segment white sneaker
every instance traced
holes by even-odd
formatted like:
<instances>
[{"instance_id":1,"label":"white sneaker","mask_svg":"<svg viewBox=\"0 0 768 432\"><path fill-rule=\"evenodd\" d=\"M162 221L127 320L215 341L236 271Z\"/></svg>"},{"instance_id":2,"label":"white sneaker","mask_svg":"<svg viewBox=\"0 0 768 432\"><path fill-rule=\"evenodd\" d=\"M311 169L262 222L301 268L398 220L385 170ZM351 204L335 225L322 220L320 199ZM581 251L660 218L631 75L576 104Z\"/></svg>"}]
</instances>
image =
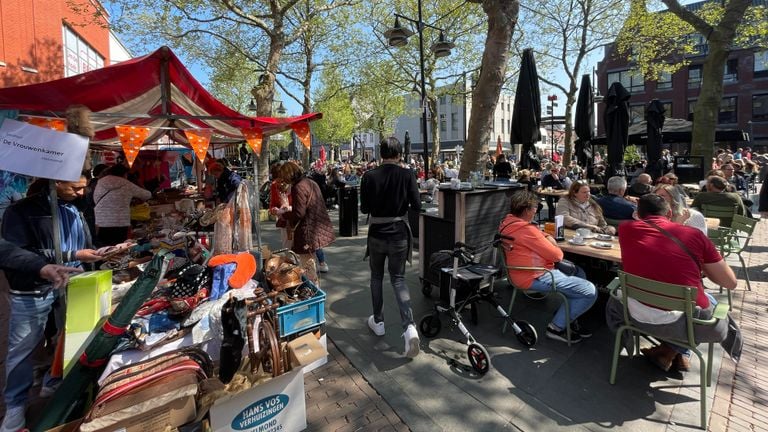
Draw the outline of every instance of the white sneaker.
<instances>
[{"instance_id":1,"label":"white sneaker","mask_svg":"<svg viewBox=\"0 0 768 432\"><path fill-rule=\"evenodd\" d=\"M405 341L405 355L410 358L414 358L418 355L420 350L418 333L414 325L411 323L403 334Z\"/></svg>"},{"instance_id":2,"label":"white sneaker","mask_svg":"<svg viewBox=\"0 0 768 432\"><path fill-rule=\"evenodd\" d=\"M376 323L373 315L372 315L368 318L367 322L370 329L378 336L384 336L385 334L385 326L384 322Z\"/></svg>"},{"instance_id":3,"label":"white sneaker","mask_svg":"<svg viewBox=\"0 0 768 432\"><path fill-rule=\"evenodd\" d=\"M318 264L317 268L318 272L323 273L328 273L329 271L329 267L327 263L320 263L322 264Z\"/></svg>"},{"instance_id":4,"label":"white sneaker","mask_svg":"<svg viewBox=\"0 0 768 432\"><path fill-rule=\"evenodd\" d=\"M0 431L5 432L17 432L25 427L25 406L18 407L8 407L5 414Z\"/></svg>"}]
</instances>

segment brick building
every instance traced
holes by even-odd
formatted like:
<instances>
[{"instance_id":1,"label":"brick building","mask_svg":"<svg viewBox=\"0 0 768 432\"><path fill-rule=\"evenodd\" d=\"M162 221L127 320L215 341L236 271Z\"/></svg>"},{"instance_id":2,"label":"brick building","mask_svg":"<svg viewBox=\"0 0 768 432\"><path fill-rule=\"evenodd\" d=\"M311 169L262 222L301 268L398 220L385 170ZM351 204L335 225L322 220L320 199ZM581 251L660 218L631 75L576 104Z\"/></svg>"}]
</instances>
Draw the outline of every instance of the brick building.
<instances>
[{"instance_id":1,"label":"brick building","mask_svg":"<svg viewBox=\"0 0 768 432\"><path fill-rule=\"evenodd\" d=\"M107 65L116 57L110 55L110 38L115 39L110 33L108 26L108 15L98 0L76 0L78 11L75 11L69 0L1 0L0 5L0 86L8 87L43 82L74 75Z\"/></svg>"},{"instance_id":2,"label":"brick building","mask_svg":"<svg viewBox=\"0 0 768 432\"><path fill-rule=\"evenodd\" d=\"M750 47L745 49L735 49L730 52L724 76L722 99L718 116L718 129L739 129L749 133L751 142L738 141L718 142L718 146L735 148L748 146L768 152L768 47ZM617 55L613 44L606 46L603 60L598 63L597 72L597 81L600 94L605 95L610 84L616 81L621 82L632 95L630 100L631 122L643 120L646 107L651 100L658 99L666 106L666 117L679 118L693 120L693 111L699 94L702 77L702 66L707 50L706 40L699 36L698 52L688 57L690 64L671 75L666 75L657 81L644 80L640 73L635 71L628 60ZM598 118L599 135L604 133L601 114ZM603 113L604 105L600 104L599 113ZM686 7L695 7L701 3L692 4Z\"/></svg>"}]
</instances>

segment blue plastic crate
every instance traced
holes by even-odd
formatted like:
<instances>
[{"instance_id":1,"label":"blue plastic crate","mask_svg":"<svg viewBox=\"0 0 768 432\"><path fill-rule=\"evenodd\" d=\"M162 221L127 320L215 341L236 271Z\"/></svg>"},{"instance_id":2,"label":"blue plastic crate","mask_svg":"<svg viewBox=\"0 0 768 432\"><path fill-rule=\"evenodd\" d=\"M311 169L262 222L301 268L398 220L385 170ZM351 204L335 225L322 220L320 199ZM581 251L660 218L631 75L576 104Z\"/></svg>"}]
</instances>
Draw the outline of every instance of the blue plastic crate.
<instances>
[{"instance_id":1,"label":"blue plastic crate","mask_svg":"<svg viewBox=\"0 0 768 432\"><path fill-rule=\"evenodd\" d=\"M316 293L313 297L302 301L280 307L277 309L280 337L288 336L310 328L325 322L324 309L326 294L320 289L315 287Z\"/></svg>"}]
</instances>

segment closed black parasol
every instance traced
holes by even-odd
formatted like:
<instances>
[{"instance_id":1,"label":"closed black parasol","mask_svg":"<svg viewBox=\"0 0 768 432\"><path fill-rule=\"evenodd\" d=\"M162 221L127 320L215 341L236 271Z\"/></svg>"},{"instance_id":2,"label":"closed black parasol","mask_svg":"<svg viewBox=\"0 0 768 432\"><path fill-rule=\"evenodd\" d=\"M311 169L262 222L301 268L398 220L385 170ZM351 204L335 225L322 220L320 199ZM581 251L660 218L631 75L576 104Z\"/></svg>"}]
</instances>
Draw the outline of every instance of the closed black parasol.
<instances>
[{"instance_id":1,"label":"closed black parasol","mask_svg":"<svg viewBox=\"0 0 768 432\"><path fill-rule=\"evenodd\" d=\"M593 107L593 93L589 75L585 73L582 77L576 107L575 120L574 129L578 138L575 143L575 150L574 155L579 165L587 168L588 172L591 172L592 164L592 150L593 128L592 128L594 116Z\"/></svg>"},{"instance_id":2,"label":"closed black parasol","mask_svg":"<svg viewBox=\"0 0 768 432\"><path fill-rule=\"evenodd\" d=\"M630 94L620 82L613 82L609 88L606 98L606 106L604 114L604 119L606 130L606 142L608 147L607 154L608 160L607 173L607 177L619 175L622 176L626 175L623 162L624 151L627 144L628 137L629 117L629 102Z\"/></svg>"},{"instance_id":3,"label":"closed black parasol","mask_svg":"<svg viewBox=\"0 0 768 432\"><path fill-rule=\"evenodd\" d=\"M511 144L522 144L520 164L522 168L540 170L540 163L536 153L534 143L539 142L541 138L540 126L541 120L541 105L538 75L533 55L533 50L529 48L524 50L518 80L511 123L511 135L510 140Z\"/></svg>"},{"instance_id":4,"label":"closed black parasol","mask_svg":"<svg viewBox=\"0 0 768 432\"><path fill-rule=\"evenodd\" d=\"M410 136L408 131L406 131L405 134L403 143L404 151L404 160L406 164L410 163L411 145L411 141Z\"/></svg>"},{"instance_id":5,"label":"closed black parasol","mask_svg":"<svg viewBox=\"0 0 768 432\"><path fill-rule=\"evenodd\" d=\"M646 123L647 131L646 148L648 163L646 171L655 180L663 174L663 168L661 159L662 145L662 131L665 120L665 110L661 102L657 99L653 99L648 105L646 113Z\"/></svg>"}]
</instances>

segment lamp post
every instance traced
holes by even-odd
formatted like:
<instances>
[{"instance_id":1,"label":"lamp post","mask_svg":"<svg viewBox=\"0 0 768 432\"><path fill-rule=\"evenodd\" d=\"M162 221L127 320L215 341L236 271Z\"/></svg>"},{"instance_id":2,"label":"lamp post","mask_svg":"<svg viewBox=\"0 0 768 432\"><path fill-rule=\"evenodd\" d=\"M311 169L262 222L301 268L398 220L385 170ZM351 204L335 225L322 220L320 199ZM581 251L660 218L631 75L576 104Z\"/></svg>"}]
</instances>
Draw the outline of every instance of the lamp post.
<instances>
[{"instance_id":1,"label":"lamp post","mask_svg":"<svg viewBox=\"0 0 768 432\"><path fill-rule=\"evenodd\" d=\"M554 125L554 107L559 106L555 102L557 99L557 95L550 95L546 98L550 103L550 107L547 107L547 112L551 117L551 154L550 159L554 161L555 148Z\"/></svg>"},{"instance_id":2,"label":"lamp post","mask_svg":"<svg viewBox=\"0 0 768 432\"><path fill-rule=\"evenodd\" d=\"M395 14L395 22L394 27L384 32L390 46L397 47L405 46L408 42L408 38L414 34L414 32L400 25L399 20L401 18L414 24L417 30L419 42L420 82L421 114L424 163L424 171L428 173L429 167L429 157L427 123L427 107L425 75L423 31L424 27L429 27L440 32L438 40L430 47L436 58L444 57L451 54L451 50L456 45L446 39L443 29L428 24L423 22L422 0L418 0L418 19L416 20L400 14Z\"/></svg>"}]
</instances>

